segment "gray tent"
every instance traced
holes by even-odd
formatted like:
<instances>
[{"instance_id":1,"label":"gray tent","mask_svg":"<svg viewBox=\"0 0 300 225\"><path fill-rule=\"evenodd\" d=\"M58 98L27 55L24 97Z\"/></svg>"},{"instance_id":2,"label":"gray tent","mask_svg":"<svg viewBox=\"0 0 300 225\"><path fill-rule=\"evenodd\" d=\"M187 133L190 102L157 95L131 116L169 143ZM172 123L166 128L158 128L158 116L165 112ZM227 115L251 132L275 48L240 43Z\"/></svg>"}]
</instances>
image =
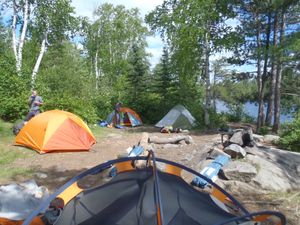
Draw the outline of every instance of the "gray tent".
<instances>
[{"instance_id":1,"label":"gray tent","mask_svg":"<svg viewBox=\"0 0 300 225\"><path fill-rule=\"evenodd\" d=\"M172 126L175 128L190 129L196 125L195 119L191 114L184 106L180 105L177 105L171 109L155 126L157 127Z\"/></svg>"}]
</instances>

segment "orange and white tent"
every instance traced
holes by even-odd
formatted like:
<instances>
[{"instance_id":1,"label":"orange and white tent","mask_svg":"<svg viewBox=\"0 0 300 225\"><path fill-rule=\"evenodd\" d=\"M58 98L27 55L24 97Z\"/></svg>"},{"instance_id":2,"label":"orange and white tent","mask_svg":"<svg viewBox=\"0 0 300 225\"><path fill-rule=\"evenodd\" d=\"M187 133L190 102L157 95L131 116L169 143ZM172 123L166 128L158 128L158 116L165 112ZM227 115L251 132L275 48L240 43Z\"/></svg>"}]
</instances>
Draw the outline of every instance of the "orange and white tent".
<instances>
[{"instance_id":1,"label":"orange and white tent","mask_svg":"<svg viewBox=\"0 0 300 225\"><path fill-rule=\"evenodd\" d=\"M81 151L85 150L88 151L94 143L96 143L95 137L87 125L77 116L69 112L58 110L52 110L39 114L34 117L24 126L16 137L15 144L25 146L33 149L40 153L43 153L59 151Z\"/></svg>"}]
</instances>

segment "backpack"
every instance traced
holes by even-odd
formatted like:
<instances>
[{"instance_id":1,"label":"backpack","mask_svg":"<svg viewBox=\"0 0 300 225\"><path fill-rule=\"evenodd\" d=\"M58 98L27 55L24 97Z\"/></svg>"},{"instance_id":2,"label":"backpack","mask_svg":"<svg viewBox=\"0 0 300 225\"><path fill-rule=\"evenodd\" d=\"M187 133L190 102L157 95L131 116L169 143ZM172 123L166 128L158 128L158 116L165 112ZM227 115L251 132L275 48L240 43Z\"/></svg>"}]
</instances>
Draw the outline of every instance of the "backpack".
<instances>
[{"instance_id":1,"label":"backpack","mask_svg":"<svg viewBox=\"0 0 300 225\"><path fill-rule=\"evenodd\" d=\"M12 129L14 135L16 136L24 126L25 124L25 123L23 120L21 123L17 124L14 125Z\"/></svg>"}]
</instances>

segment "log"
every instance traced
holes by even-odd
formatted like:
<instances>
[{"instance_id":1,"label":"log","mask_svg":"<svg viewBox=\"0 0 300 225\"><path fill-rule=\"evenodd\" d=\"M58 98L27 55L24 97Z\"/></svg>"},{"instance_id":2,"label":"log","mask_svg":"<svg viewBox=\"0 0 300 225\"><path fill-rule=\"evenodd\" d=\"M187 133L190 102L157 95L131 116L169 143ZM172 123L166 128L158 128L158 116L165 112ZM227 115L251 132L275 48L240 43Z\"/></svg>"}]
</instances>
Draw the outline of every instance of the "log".
<instances>
[{"instance_id":1,"label":"log","mask_svg":"<svg viewBox=\"0 0 300 225\"><path fill-rule=\"evenodd\" d=\"M148 150L149 144L148 145L149 138L149 134L147 132L143 132L142 135L142 137L140 141L139 142L139 146L141 146L145 149L143 150Z\"/></svg>"},{"instance_id":2,"label":"log","mask_svg":"<svg viewBox=\"0 0 300 225\"><path fill-rule=\"evenodd\" d=\"M190 144L193 143L193 140L191 136L178 136L170 138L160 138L156 136L152 136L154 137L150 137L149 140L150 143L161 144L177 144L181 141L184 140L186 144Z\"/></svg>"},{"instance_id":3,"label":"log","mask_svg":"<svg viewBox=\"0 0 300 225\"><path fill-rule=\"evenodd\" d=\"M138 144L139 146L143 147L144 151L138 156L146 156L148 155L148 151L146 150L150 150L152 149L151 146L150 147L148 140L149 142L149 134L147 132L143 132L142 135L142 137ZM146 167L146 161L145 161L139 160L141 161L135 161L135 166L138 168L142 168Z\"/></svg>"}]
</instances>

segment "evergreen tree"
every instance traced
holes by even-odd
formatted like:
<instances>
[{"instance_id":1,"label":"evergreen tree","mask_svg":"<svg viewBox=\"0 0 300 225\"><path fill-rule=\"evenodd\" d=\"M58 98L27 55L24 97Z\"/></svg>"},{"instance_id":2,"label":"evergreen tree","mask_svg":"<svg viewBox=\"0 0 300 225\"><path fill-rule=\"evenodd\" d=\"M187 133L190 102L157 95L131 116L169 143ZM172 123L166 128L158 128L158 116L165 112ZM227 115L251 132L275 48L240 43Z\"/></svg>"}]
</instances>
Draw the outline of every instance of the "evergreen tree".
<instances>
[{"instance_id":1,"label":"evergreen tree","mask_svg":"<svg viewBox=\"0 0 300 225\"><path fill-rule=\"evenodd\" d=\"M138 108L142 107L142 105L146 104L143 100L145 96L144 95L147 91L148 86L146 84L147 80L147 76L149 73L149 63L147 59L147 55L144 48L141 46L136 45L138 44L134 44L132 47L129 57L129 66L130 64L129 70L127 76L127 93L128 97L127 98L128 104L132 107L137 109Z\"/></svg>"},{"instance_id":2,"label":"evergreen tree","mask_svg":"<svg viewBox=\"0 0 300 225\"><path fill-rule=\"evenodd\" d=\"M153 85L154 90L152 90L160 96L160 105L162 109L163 110L162 115L166 113L166 111L170 109L176 102L173 102L175 98L177 102L177 100L175 96L178 96L178 93L176 93L176 84L178 84L178 78L174 77L174 75L172 72L172 68L171 61L169 55L168 49L165 46L163 49L163 53L160 60L160 63L155 67L154 72L155 81Z\"/></svg>"}]
</instances>

